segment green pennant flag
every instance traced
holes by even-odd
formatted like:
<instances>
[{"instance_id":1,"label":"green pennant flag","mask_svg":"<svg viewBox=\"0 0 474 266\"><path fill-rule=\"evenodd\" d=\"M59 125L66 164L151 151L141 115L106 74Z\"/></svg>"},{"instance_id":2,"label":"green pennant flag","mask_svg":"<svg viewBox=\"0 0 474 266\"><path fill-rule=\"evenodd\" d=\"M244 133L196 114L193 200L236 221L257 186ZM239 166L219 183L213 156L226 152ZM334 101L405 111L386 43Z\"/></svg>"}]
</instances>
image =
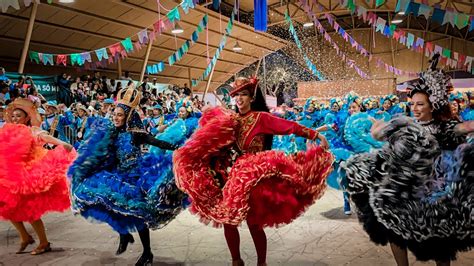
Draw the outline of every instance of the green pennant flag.
<instances>
[{"instance_id":1,"label":"green pennant flag","mask_svg":"<svg viewBox=\"0 0 474 266\"><path fill-rule=\"evenodd\" d=\"M376 7L380 7L382 5L387 1L383 0L376 0Z\"/></svg>"},{"instance_id":2,"label":"green pennant flag","mask_svg":"<svg viewBox=\"0 0 474 266\"><path fill-rule=\"evenodd\" d=\"M442 52L442 56L447 58L451 58L451 50L449 49L444 48Z\"/></svg>"},{"instance_id":3,"label":"green pennant flag","mask_svg":"<svg viewBox=\"0 0 474 266\"><path fill-rule=\"evenodd\" d=\"M130 37L128 38L127 38L121 41L122 46L124 47L126 52L132 52L134 48L133 49L133 44Z\"/></svg>"},{"instance_id":4,"label":"green pennant flag","mask_svg":"<svg viewBox=\"0 0 474 266\"><path fill-rule=\"evenodd\" d=\"M391 24L390 27L390 36L393 36L396 29L396 25L395 24Z\"/></svg>"},{"instance_id":5,"label":"green pennant flag","mask_svg":"<svg viewBox=\"0 0 474 266\"><path fill-rule=\"evenodd\" d=\"M356 8L356 6L354 2L354 0L348 0L348 3L347 8L352 12L350 13L354 13ZM379 1L381 0L376 0Z\"/></svg>"},{"instance_id":6,"label":"green pennant flag","mask_svg":"<svg viewBox=\"0 0 474 266\"><path fill-rule=\"evenodd\" d=\"M460 30L468 25L469 17L468 15L462 14L461 13L457 15L456 25Z\"/></svg>"},{"instance_id":7,"label":"green pennant flag","mask_svg":"<svg viewBox=\"0 0 474 266\"><path fill-rule=\"evenodd\" d=\"M40 61L38 52L30 51L29 54L30 60L36 62L38 65Z\"/></svg>"},{"instance_id":8,"label":"green pennant flag","mask_svg":"<svg viewBox=\"0 0 474 266\"><path fill-rule=\"evenodd\" d=\"M180 20L180 15L179 10L177 5L176 7L171 10L166 14L168 15L166 15L170 22L174 22L176 20Z\"/></svg>"},{"instance_id":9,"label":"green pennant flag","mask_svg":"<svg viewBox=\"0 0 474 266\"><path fill-rule=\"evenodd\" d=\"M71 64L71 65L75 65L76 64L80 66L82 65L82 59L80 54L76 53L74 54L70 54Z\"/></svg>"}]
</instances>

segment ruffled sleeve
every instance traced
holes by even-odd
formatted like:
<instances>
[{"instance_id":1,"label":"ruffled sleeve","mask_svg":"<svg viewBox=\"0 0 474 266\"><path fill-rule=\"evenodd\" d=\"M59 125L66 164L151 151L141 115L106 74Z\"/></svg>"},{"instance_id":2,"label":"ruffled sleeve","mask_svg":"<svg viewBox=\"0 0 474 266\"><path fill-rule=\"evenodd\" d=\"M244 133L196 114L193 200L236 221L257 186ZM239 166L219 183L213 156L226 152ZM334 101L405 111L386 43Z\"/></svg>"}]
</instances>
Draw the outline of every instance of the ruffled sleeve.
<instances>
[{"instance_id":1,"label":"ruffled sleeve","mask_svg":"<svg viewBox=\"0 0 474 266\"><path fill-rule=\"evenodd\" d=\"M318 132L309 128L302 126L295 122L276 117L268 113L262 112L260 116L260 122L259 126L262 134L285 135L295 134L296 135L304 138L313 140L317 138Z\"/></svg>"}]
</instances>

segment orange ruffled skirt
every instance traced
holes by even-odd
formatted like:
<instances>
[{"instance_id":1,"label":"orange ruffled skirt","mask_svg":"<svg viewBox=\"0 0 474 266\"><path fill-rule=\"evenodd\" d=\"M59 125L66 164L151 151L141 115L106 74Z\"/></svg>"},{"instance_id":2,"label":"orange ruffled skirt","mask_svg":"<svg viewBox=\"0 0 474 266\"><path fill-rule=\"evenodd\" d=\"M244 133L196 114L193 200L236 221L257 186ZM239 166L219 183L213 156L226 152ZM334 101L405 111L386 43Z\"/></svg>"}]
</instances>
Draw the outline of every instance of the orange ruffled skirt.
<instances>
[{"instance_id":1,"label":"orange ruffled skirt","mask_svg":"<svg viewBox=\"0 0 474 266\"><path fill-rule=\"evenodd\" d=\"M326 187L325 179L330 173L332 169L333 156L319 147L312 146L305 152L300 152L291 156L286 156L283 152L275 151L265 151L242 156L232 165L228 175L223 177L225 184L221 185L215 177L214 162L221 161L223 154L232 147L235 142L235 132L236 122L231 115L217 108L205 113L201 119L199 128L183 147L176 151L174 155L174 169L176 181L179 188L189 195L191 202L190 211L200 216L202 223L212 223L216 226L224 224L238 225L245 220L250 224L263 227L284 225L289 223L299 216L322 195Z\"/></svg>"},{"instance_id":2,"label":"orange ruffled skirt","mask_svg":"<svg viewBox=\"0 0 474 266\"><path fill-rule=\"evenodd\" d=\"M47 212L53 211L57 211L61 212L67 210L70 206L69 192L68 183L66 177L66 172L75 157L75 151L67 152L61 145L52 150L47 150L42 147L43 143L33 134L31 128L23 125L6 124L0 130L0 218L18 222L29 221L29 222L37 220Z\"/></svg>"}]
</instances>

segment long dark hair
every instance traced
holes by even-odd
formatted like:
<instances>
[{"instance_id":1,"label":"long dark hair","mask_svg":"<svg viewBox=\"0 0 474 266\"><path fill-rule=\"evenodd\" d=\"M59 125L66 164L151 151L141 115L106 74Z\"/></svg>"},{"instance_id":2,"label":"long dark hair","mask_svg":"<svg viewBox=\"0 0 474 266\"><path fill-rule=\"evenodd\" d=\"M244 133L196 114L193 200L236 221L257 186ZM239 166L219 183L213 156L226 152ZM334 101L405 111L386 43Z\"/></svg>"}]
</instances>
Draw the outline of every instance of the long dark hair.
<instances>
[{"instance_id":1,"label":"long dark hair","mask_svg":"<svg viewBox=\"0 0 474 266\"><path fill-rule=\"evenodd\" d=\"M265 97L259 85L258 87L258 84L255 93L255 97L253 101L251 103L251 110L253 111L266 112L270 113L270 109L268 107L266 102ZM264 150L271 150L273 142L273 135L265 135L264 142ZM237 106L236 108L237 112L240 113L240 109L239 111Z\"/></svg>"}]
</instances>

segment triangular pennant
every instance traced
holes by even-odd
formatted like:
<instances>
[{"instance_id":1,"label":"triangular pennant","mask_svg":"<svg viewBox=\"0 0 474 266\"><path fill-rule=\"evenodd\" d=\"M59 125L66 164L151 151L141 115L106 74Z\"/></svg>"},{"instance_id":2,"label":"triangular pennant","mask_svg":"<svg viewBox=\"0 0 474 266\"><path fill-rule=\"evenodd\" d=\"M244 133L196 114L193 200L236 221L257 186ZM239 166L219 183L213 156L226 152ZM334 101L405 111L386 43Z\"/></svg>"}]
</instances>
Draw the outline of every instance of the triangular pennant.
<instances>
[{"instance_id":1,"label":"triangular pennant","mask_svg":"<svg viewBox=\"0 0 474 266\"><path fill-rule=\"evenodd\" d=\"M40 61L39 54L37 52L31 51L29 53L29 57L31 61L33 61L38 64L40 63Z\"/></svg>"},{"instance_id":2,"label":"triangular pennant","mask_svg":"<svg viewBox=\"0 0 474 266\"><path fill-rule=\"evenodd\" d=\"M180 15L179 10L177 5L176 7L170 10L167 14L168 15L166 15L170 22L172 22L179 21L180 19Z\"/></svg>"},{"instance_id":3,"label":"triangular pennant","mask_svg":"<svg viewBox=\"0 0 474 266\"><path fill-rule=\"evenodd\" d=\"M132 52L133 50L133 44L130 37L128 38L127 38L121 41L121 43L126 52Z\"/></svg>"}]
</instances>

